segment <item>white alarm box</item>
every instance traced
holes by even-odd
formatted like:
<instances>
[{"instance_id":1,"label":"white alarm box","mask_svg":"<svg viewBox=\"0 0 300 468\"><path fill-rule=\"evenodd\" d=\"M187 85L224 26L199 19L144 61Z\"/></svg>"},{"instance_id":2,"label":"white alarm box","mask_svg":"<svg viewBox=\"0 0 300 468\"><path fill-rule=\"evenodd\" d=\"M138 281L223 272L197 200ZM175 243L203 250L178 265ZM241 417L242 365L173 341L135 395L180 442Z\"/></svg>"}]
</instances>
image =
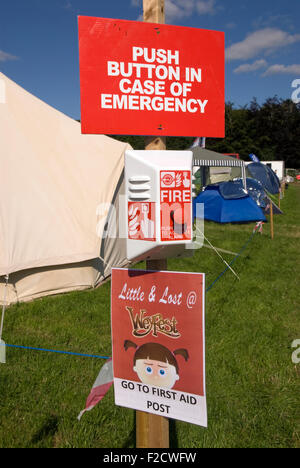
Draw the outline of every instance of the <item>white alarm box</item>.
<instances>
[{"instance_id":1,"label":"white alarm box","mask_svg":"<svg viewBox=\"0 0 300 468\"><path fill-rule=\"evenodd\" d=\"M165 151L154 150L145 151L127 150L125 154L125 211L127 255L128 260L156 259L179 256L191 253L191 245L193 241L192 192L192 151Z\"/></svg>"}]
</instances>

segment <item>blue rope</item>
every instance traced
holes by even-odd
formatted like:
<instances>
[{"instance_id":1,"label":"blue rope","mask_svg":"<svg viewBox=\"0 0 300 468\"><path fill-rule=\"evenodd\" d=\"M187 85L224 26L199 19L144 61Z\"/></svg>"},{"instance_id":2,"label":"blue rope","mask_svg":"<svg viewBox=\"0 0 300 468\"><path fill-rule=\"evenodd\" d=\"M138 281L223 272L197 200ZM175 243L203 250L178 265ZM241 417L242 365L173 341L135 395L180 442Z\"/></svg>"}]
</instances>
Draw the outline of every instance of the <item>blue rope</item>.
<instances>
[{"instance_id":1,"label":"blue rope","mask_svg":"<svg viewBox=\"0 0 300 468\"><path fill-rule=\"evenodd\" d=\"M26 349L41 351L53 352L56 353L72 355L84 357L88 357L104 359L110 359L110 357L106 356L92 355L80 353L71 352L39 348L25 346L6 344L5 342L5 346ZM206 288L206 292L208 292L213 286L225 273L241 254L253 238L256 232L254 230L250 237L238 253L234 258L219 276L215 279L211 285Z\"/></svg>"},{"instance_id":2,"label":"blue rope","mask_svg":"<svg viewBox=\"0 0 300 468\"><path fill-rule=\"evenodd\" d=\"M5 346L18 348L34 350L40 351L44 351L58 353L72 355L78 356L89 357L104 359L109 359L111 358L106 356L92 355L79 353L63 351L47 349L24 346L8 344L5 343Z\"/></svg>"},{"instance_id":3,"label":"blue rope","mask_svg":"<svg viewBox=\"0 0 300 468\"><path fill-rule=\"evenodd\" d=\"M213 286L225 273L229 268L236 260L241 254L242 253L253 238L255 234L258 231L254 230L256 231L253 231L250 237L241 249L234 258L224 270L225 271L221 272L219 276L206 288L206 292L208 292Z\"/></svg>"}]
</instances>

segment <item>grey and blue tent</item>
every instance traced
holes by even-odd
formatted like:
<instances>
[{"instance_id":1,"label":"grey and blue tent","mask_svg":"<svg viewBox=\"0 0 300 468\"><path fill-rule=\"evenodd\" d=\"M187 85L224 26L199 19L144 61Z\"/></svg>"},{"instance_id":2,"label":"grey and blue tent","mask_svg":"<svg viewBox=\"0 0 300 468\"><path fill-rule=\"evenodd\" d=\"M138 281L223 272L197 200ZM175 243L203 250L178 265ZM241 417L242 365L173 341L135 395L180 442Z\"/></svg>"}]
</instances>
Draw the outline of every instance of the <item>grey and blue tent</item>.
<instances>
[{"instance_id":1,"label":"grey and blue tent","mask_svg":"<svg viewBox=\"0 0 300 468\"><path fill-rule=\"evenodd\" d=\"M268 166L261 163L256 162L248 164L246 173L252 178L260 182L265 190L271 194L278 194L280 189L280 182L277 176L273 170Z\"/></svg>"},{"instance_id":2,"label":"grey and blue tent","mask_svg":"<svg viewBox=\"0 0 300 468\"><path fill-rule=\"evenodd\" d=\"M194 218L199 218L203 216L203 211L197 209L197 204L204 203L204 219L220 223L243 223L255 221L267 221L262 210L252 198L250 197L240 181L230 181L208 185L193 201L193 212Z\"/></svg>"},{"instance_id":3,"label":"grey and blue tent","mask_svg":"<svg viewBox=\"0 0 300 468\"><path fill-rule=\"evenodd\" d=\"M262 185L258 180L251 178L247 178L246 181L247 191L249 195L258 206L263 210L264 214L270 214L270 206L272 203L273 210L273 214L283 214L279 207L275 204L267 194ZM242 187L243 187L243 182L240 178L234 182Z\"/></svg>"}]
</instances>

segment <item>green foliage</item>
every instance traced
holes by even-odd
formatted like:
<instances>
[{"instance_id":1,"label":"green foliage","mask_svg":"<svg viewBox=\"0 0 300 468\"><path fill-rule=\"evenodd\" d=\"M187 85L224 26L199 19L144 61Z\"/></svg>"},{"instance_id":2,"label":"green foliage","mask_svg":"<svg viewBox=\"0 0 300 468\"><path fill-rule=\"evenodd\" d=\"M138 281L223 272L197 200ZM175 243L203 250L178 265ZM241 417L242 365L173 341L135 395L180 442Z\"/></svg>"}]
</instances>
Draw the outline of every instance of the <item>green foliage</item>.
<instances>
[{"instance_id":1,"label":"green foliage","mask_svg":"<svg viewBox=\"0 0 300 468\"><path fill-rule=\"evenodd\" d=\"M269 224L265 224L262 236L258 233L233 265L240 281L229 271L206 293L206 374L208 417L208 429L178 421L170 421L170 448L221 447L274 447L295 448L300 446L299 425L299 365L292 362L292 342L300 337L299 316L299 292L300 184L289 185L281 202L284 215L275 217L275 238L271 241ZM113 387L97 406L77 421L78 413L84 408L86 399L104 361L99 359L12 348L7 348L7 363L0 366L0 447L85 447L122 448L135 446L135 411L114 405ZM6 313L3 337L6 343L90 354L111 356L110 311L110 282L96 289L49 297L9 307ZM195 252L193 257L168 260L168 270L204 272L206 276L206 286L210 285L225 268L223 262L211 249L203 247ZM205 222L205 236L217 247L237 253L249 238L254 225L220 225ZM227 262L232 261L233 255L221 253ZM142 262L136 268L145 267Z\"/></svg>"},{"instance_id":2,"label":"green foliage","mask_svg":"<svg viewBox=\"0 0 300 468\"><path fill-rule=\"evenodd\" d=\"M252 153L256 154L260 160L284 160L287 167L300 167L300 106L295 104L290 100L282 100L275 96L266 100L260 107L255 98L251 101L250 105L240 109L234 109L233 103L226 103L226 138L223 140L212 139L208 140L207 148L226 153L232 152L240 154L241 159L249 160L249 154Z\"/></svg>"},{"instance_id":3,"label":"green foliage","mask_svg":"<svg viewBox=\"0 0 300 468\"><path fill-rule=\"evenodd\" d=\"M206 148L222 153L238 153L242 159L249 161L249 154L252 153L256 154L260 160L284 160L286 167L296 168L300 168L300 105L297 105L290 100L282 100L275 96L268 99L260 106L254 97L249 105L243 108L235 109L233 103L229 102L225 105L225 126L226 130L224 139L208 138L206 141ZM167 150L183 150L189 148L195 138L179 137L167 137ZM144 137L138 136L114 136L118 139L129 142L134 149L144 149L145 145ZM203 136L199 128L199 136Z\"/></svg>"}]
</instances>

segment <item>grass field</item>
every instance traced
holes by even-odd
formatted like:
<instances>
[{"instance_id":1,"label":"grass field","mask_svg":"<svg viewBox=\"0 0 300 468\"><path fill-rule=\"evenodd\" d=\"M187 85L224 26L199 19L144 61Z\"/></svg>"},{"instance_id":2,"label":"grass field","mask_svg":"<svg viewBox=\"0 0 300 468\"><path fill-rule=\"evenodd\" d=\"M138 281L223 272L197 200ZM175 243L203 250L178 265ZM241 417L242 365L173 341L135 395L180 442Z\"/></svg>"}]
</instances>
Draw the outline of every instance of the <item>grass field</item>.
<instances>
[{"instance_id":1,"label":"grass field","mask_svg":"<svg viewBox=\"0 0 300 468\"><path fill-rule=\"evenodd\" d=\"M208 421L208 429L177 421L170 420L170 444L171 448L220 447L300 447L299 381L300 365L292 362L292 341L300 338L299 312L300 190L300 184L288 187L281 205L285 215L275 217L275 238L271 241L269 225L264 225L263 235L256 234L233 265L240 281L228 270L206 294L206 370ZM83 447L128 448L135 447L135 411L115 406L112 387L102 402L78 421L76 416L84 408L86 398L104 360L7 347L7 363L0 366L0 447ZM110 282L97 289L46 298L26 304L18 304L7 309L3 338L9 344L111 356L110 317ZM205 272L208 287L226 267L211 249L201 248L191 258L168 261L168 270ZM250 237L254 225L220 225L205 223L205 235L217 247L237 253ZM227 262L233 259L232 254L222 254Z\"/></svg>"}]
</instances>

